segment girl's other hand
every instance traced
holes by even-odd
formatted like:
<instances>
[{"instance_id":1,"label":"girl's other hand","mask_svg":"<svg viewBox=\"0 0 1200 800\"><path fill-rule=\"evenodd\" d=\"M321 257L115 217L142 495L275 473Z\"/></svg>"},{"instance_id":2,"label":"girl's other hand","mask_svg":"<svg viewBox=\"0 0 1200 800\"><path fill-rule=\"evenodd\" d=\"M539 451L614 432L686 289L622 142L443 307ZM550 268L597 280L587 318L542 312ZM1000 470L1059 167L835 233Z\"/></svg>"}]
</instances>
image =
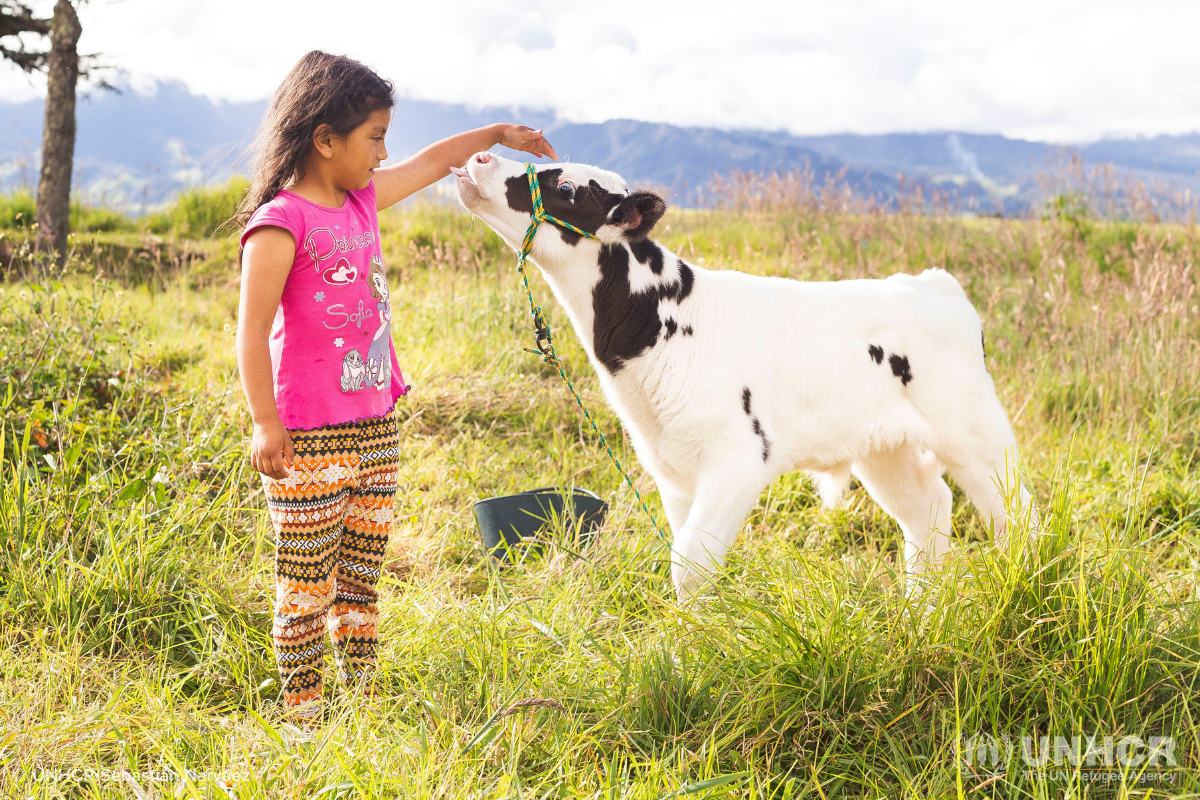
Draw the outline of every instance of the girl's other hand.
<instances>
[{"instance_id":1,"label":"girl's other hand","mask_svg":"<svg viewBox=\"0 0 1200 800\"><path fill-rule=\"evenodd\" d=\"M557 162L558 158L553 148L543 135L543 130L539 129L535 130L522 125L510 124L500 124L499 129L500 139L499 143L511 149L530 153L540 157L548 156Z\"/></svg>"},{"instance_id":2,"label":"girl's other hand","mask_svg":"<svg viewBox=\"0 0 1200 800\"><path fill-rule=\"evenodd\" d=\"M282 480L288 476L288 471L294 466L294 449L288 432L279 422L272 425L254 424L250 452L250 460L253 467L259 472L273 479Z\"/></svg>"}]
</instances>

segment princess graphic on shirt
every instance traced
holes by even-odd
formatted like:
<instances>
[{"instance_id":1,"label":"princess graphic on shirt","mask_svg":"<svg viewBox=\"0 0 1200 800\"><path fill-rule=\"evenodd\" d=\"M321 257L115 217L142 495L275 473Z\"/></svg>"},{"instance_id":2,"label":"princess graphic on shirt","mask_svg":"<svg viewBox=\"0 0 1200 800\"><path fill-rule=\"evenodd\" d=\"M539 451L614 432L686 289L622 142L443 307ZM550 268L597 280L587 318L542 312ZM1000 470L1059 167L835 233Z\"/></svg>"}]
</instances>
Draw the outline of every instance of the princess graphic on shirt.
<instances>
[{"instance_id":1,"label":"princess graphic on shirt","mask_svg":"<svg viewBox=\"0 0 1200 800\"><path fill-rule=\"evenodd\" d=\"M366 366L369 377L369 384L381 391L390 386L392 366L391 361L391 328L390 295L385 271L379 256L371 256L369 278L372 296L376 298L380 324L371 341L366 360Z\"/></svg>"}]
</instances>

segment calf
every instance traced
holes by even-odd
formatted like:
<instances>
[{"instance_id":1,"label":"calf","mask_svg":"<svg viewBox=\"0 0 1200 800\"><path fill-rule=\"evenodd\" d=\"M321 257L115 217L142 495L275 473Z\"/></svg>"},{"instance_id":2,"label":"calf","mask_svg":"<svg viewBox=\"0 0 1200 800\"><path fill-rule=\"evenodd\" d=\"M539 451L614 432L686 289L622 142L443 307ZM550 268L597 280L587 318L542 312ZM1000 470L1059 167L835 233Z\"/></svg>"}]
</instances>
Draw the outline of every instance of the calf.
<instances>
[{"instance_id":1,"label":"calf","mask_svg":"<svg viewBox=\"0 0 1200 800\"><path fill-rule=\"evenodd\" d=\"M1012 485L1026 504L1029 496L1015 476L1015 439L984 362L981 321L957 281L940 268L882 279L814 283L698 268L647 237L665 211L666 203L652 192L630 191L618 175L589 166L566 164L536 171L547 213L595 236L594 240L546 222L539 227L530 253L565 310L598 374L603 391L626 428L640 460L655 479L673 532L672 577L680 599L691 597L722 559L762 491L780 474L802 469L814 477L826 505L836 504L853 474L904 532L906 568L912 576L939 562L950 542L951 491L941 477L947 469L999 535L1005 530L1005 494ZM532 209L529 180L523 164L480 152L456 173L461 203L517 250L528 226Z\"/></svg>"}]
</instances>

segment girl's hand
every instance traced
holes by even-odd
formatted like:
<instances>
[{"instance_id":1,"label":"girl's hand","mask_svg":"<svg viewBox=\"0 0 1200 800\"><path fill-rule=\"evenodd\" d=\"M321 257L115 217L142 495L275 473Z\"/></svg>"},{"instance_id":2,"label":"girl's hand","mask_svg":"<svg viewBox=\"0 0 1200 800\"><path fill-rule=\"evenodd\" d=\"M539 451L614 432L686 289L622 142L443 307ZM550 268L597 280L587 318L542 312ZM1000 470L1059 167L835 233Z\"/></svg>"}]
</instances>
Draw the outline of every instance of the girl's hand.
<instances>
[{"instance_id":1,"label":"girl's hand","mask_svg":"<svg viewBox=\"0 0 1200 800\"><path fill-rule=\"evenodd\" d=\"M272 425L254 424L250 452L250 460L253 467L259 472L273 479L282 480L288 476L288 471L294 465L294 449L288 432L279 422Z\"/></svg>"},{"instance_id":2,"label":"girl's hand","mask_svg":"<svg viewBox=\"0 0 1200 800\"><path fill-rule=\"evenodd\" d=\"M499 144L511 149L530 153L540 157L547 155L557 162L558 158L553 148L545 138L541 129L534 130L525 126L513 124L498 124Z\"/></svg>"}]
</instances>

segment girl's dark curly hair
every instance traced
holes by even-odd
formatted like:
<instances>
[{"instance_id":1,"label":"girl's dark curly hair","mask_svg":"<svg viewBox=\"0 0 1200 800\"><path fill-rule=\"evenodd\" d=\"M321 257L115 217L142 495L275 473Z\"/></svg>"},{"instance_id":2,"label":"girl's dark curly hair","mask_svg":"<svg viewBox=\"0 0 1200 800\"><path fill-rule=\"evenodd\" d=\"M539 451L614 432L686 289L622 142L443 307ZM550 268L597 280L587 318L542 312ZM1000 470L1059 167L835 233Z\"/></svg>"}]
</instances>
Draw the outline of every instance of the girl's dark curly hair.
<instances>
[{"instance_id":1,"label":"girl's dark curly hair","mask_svg":"<svg viewBox=\"0 0 1200 800\"><path fill-rule=\"evenodd\" d=\"M336 135L345 136L362 124L377 110L392 108L395 104L393 83L379 77L373 70L353 59L314 50L304 55L285 78L274 94L262 121L254 145L251 186L236 210L233 221L242 228L259 207L273 199L294 180L302 178L302 165L313 146L313 133L319 125L328 124Z\"/></svg>"}]
</instances>

